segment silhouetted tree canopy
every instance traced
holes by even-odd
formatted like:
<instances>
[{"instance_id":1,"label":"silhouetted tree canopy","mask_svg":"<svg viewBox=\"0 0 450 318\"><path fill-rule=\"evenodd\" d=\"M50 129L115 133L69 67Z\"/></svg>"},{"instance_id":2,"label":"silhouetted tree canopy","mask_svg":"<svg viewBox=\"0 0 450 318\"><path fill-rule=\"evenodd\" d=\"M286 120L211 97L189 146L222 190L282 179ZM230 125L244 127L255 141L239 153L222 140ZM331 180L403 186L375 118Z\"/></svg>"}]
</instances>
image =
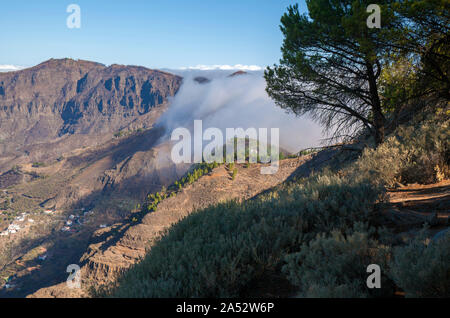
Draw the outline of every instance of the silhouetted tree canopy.
<instances>
[{"instance_id":1,"label":"silhouetted tree canopy","mask_svg":"<svg viewBox=\"0 0 450 318\"><path fill-rule=\"evenodd\" d=\"M267 92L279 106L298 115L308 114L327 129L334 132L333 137L350 136L364 127L371 131L378 145L384 140L385 116L384 102L380 93L380 79L383 69L404 58L413 67L433 78L435 91L445 92L448 80L448 2L443 0L419 1L378 1L381 15L381 28L368 28L367 19L373 12L367 12L367 7L374 1L334 0L307 0L308 15L300 14L297 5L290 6L281 19L281 30L284 36L280 64L266 70Z\"/></svg>"}]
</instances>

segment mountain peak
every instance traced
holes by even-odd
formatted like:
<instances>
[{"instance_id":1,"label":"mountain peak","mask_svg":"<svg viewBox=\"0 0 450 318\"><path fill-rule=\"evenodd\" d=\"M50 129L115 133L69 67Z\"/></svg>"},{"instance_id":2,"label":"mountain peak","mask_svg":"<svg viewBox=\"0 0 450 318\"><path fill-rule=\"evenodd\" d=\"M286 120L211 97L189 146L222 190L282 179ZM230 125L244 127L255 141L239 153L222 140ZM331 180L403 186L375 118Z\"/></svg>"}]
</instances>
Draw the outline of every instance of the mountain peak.
<instances>
[{"instance_id":1,"label":"mountain peak","mask_svg":"<svg viewBox=\"0 0 450 318\"><path fill-rule=\"evenodd\" d=\"M244 75L248 74L247 72L240 70L238 71L237 71L229 75L228 77L232 77Z\"/></svg>"},{"instance_id":2,"label":"mountain peak","mask_svg":"<svg viewBox=\"0 0 450 318\"><path fill-rule=\"evenodd\" d=\"M63 58L59 59L51 58L50 59L43 62L33 67L31 67L31 69L35 68L52 67L73 67L77 66L82 67L106 67L105 65L97 62L95 62L79 59L77 60L69 58ZM26 70L28 69L23 69Z\"/></svg>"}]
</instances>

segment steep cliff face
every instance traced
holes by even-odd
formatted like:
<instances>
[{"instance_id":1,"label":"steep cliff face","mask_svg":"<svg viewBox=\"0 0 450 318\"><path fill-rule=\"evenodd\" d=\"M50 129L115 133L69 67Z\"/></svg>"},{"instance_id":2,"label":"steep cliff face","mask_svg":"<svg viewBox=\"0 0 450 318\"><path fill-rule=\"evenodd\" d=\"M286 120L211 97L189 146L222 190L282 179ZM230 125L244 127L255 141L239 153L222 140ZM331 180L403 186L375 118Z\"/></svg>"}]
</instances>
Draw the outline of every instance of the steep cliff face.
<instances>
[{"instance_id":1,"label":"steep cliff face","mask_svg":"<svg viewBox=\"0 0 450 318\"><path fill-rule=\"evenodd\" d=\"M95 69L89 72L77 81L76 96L63 105L61 117L65 122L59 134L80 132L85 133L97 133L110 132L121 128L143 115L148 114L153 108L161 106L166 102L168 97L175 95L181 82L179 77L158 71L149 70L144 67L113 65L107 68Z\"/></svg>"},{"instance_id":2,"label":"steep cliff face","mask_svg":"<svg viewBox=\"0 0 450 318\"><path fill-rule=\"evenodd\" d=\"M108 67L98 63L79 60L64 59L58 60L52 59L31 68L14 72L0 73L0 166L7 161L27 156L36 161L42 155L43 143L49 143L48 147L55 153L55 148L61 147L61 153L68 147L88 146L99 141L103 142L113 133L123 129L147 128L151 126L170 96L174 96L181 84L181 77L159 71L136 66L112 65ZM40 154L33 153L33 145L39 144ZM80 136L80 138L70 138L74 135ZM58 143L62 138L64 143Z\"/></svg>"}]
</instances>

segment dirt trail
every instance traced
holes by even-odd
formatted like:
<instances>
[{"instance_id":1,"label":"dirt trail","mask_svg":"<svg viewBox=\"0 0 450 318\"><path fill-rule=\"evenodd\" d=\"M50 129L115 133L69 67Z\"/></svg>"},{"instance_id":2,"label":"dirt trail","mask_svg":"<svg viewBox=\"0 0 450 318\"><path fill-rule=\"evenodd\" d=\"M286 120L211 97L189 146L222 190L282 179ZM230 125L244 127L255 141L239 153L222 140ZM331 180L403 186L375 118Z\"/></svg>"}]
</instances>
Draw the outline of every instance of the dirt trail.
<instances>
[{"instance_id":1,"label":"dirt trail","mask_svg":"<svg viewBox=\"0 0 450 318\"><path fill-rule=\"evenodd\" d=\"M387 224L391 226L398 232L408 231L417 227L421 227L424 223L428 223L434 228L433 231L438 231L449 225L450 209L450 180L444 180L438 183L426 185L413 184L396 189L392 189L388 191L389 205L383 212L388 221Z\"/></svg>"}]
</instances>

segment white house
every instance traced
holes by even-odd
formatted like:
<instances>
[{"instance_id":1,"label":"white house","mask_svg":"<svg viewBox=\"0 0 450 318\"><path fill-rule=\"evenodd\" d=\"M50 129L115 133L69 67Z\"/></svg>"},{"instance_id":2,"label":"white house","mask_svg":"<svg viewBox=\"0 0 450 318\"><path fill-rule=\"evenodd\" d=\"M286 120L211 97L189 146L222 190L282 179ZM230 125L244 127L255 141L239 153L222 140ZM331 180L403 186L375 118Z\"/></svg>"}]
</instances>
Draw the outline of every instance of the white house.
<instances>
[{"instance_id":1,"label":"white house","mask_svg":"<svg viewBox=\"0 0 450 318\"><path fill-rule=\"evenodd\" d=\"M19 225L14 224L10 224L8 227L8 231L10 234L14 234L18 232L21 229Z\"/></svg>"}]
</instances>

